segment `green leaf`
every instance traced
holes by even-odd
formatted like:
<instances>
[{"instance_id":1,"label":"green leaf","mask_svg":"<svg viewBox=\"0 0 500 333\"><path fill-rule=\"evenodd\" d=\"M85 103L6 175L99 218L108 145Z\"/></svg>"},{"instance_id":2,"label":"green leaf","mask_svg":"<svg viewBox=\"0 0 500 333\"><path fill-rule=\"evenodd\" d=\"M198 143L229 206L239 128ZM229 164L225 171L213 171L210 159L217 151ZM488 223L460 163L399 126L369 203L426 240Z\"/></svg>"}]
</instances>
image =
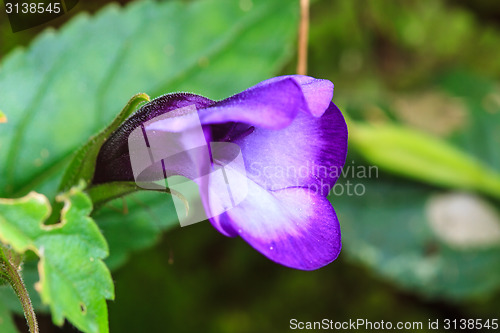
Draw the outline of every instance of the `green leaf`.
<instances>
[{"instance_id":1,"label":"green leaf","mask_svg":"<svg viewBox=\"0 0 500 333\"><path fill-rule=\"evenodd\" d=\"M452 109L459 109L463 105L463 119L457 129L439 137L405 125L384 123L373 125L350 121L350 143L352 148L363 155L366 160L386 171L431 184L456 189L478 191L496 198L500 198L500 153L498 147L500 143L500 90L494 82L463 71L454 70L437 78L440 86L433 90L449 94L443 94L447 102L456 102ZM427 114L427 122L438 123L434 127L444 126L443 119L432 119L432 110L422 110L422 108L431 108L436 106L429 103L422 103L417 108L422 113L421 120ZM455 118L459 118L460 110L456 110ZM416 97L413 102L420 100Z\"/></svg>"},{"instance_id":2,"label":"green leaf","mask_svg":"<svg viewBox=\"0 0 500 333\"><path fill-rule=\"evenodd\" d=\"M5 333L19 333L14 322L12 317L12 313L10 311L3 303L4 302L0 302L0 332Z\"/></svg>"},{"instance_id":3,"label":"green leaf","mask_svg":"<svg viewBox=\"0 0 500 333\"><path fill-rule=\"evenodd\" d=\"M456 111L462 120L451 132L443 132L439 138L401 125L369 125L355 122L350 131L351 156L353 151L361 153L364 158L384 171L414 179L425 184L437 185L442 188L431 187L384 174L378 179L347 179L353 184L358 184L366 192L360 196L330 196L342 223L343 252L351 258L363 263L379 274L394 281L410 290L432 297L457 299L487 297L500 288L500 270L498 264L500 253L500 243L490 241L498 237L499 221L498 200L490 202L470 192L478 192L499 198L500 142L500 91L494 82L463 71L453 71L437 79L438 87L431 87L445 96L447 101L460 101ZM450 119L434 119L428 116L440 114L421 109L427 105L423 103L418 109L420 120L426 113L431 123L447 124ZM436 201L441 207L441 217L445 216L446 228L436 226L436 217L432 214ZM468 190L464 193L445 192L447 188ZM474 240L478 233L482 233L482 238ZM483 226L489 222L489 229ZM445 201L450 205L447 210Z\"/></svg>"},{"instance_id":4,"label":"green leaf","mask_svg":"<svg viewBox=\"0 0 500 333\"><path fill-rule=\"evenodd\" d=\"M22 306L25 317L30 332L38 332L38 327L36 317L30 296L20 273L21 267L22 255L14 251L8 246L0 245L0 272L1 278L8 282L18 298Z\"/></svg>"},{"instance_id":5,"label":"green leaf","mask_svg":"<svg viewBox=\"0 0 500 333\"><path fill-rule=\"evenodd\" d=\"M481 191L500 199L500 174L478 160L443 140L407 127L390 124L372 125L350 122L350 139L355 149L362 154L367 161L387 171L402 175L428 183L452 188Z\"/></svg>"},{"instance_id":6,"label":"green leaf","mask_svg":"<svg viewBox=\"0 0 500 333\"><path fill-rule=\"evenodd\" d=\"M241 1L225 0L207 0L203 1L134 2L124 8L114 5L109 6L94 16L81 14L57 31L45 31L25 50L18 49L2 59L0 63L0 108L9 115L9 121L0 128L0 196L12 197L21 196L33 190L44 194L51 200L55 197L61 178L73 155L89 138L110 123L130 97L139 92L144 92L153 98L170 92L187 91L201 94L214 99L222 99L276 74L294 52L298 14L298 1L280 0L254 0L243 6ZM146 193L148 210L133 201L129 204L129 214L123 215L105 208L106 214L96 214L96 219L109 238L111 252L110 262L121 263L128 255L127 251L152 244L164 228L158 228L147 211L157 211L163 224L174 227L176 216L162 193ZM136 237L125 231L129 229L142 236Z\"/></svg>"},{"instance_id":7,"label":"green leaf","mask_svg":"<svg viewBox=\"0 0 500 333\"><path fill-rule=\"evenodd\" d=\"M35 285L39 280L37 261L38 259L34 253L32 256L25 255L24 262L22 265L22 269L21 274L31 299L32 304L37 314L42 313L49 313L49 308L47 305L43 304L39 294L35 289ZM23 315L23 310L19 299L12 289L9 285L0 286L0 300L5 306L16 314Z\"/></svg>"},{"instance_id":8,"label":"green leaf","mask_svg":"<svg viewBox=\"0 0 500 333\"><path fill-rule=\"evenodd\" d=\"M72 160L66 170L59 187L59 192L67 191L72 187L78 185L79 182L83 180L85 184L89 184L91 181L94 174L96 161L101 147L108 138L121 124L124 120L134 112L141 103L149 101L149 96L142 93L140 93L133 96L114 120L106 128L96 135L91 138L86 144L75 153Z\"/></svg>"},{"instance_id":9,"label":"green leaf","mask_svg":"<svg viewBox=\"0 0 500 333\"><path fill-rule=\"evenodd\" d=\"M111 183L106 183L92 186L86 191L97 209L109 201L119 198L124 197L129 194L130 194L142 189L134 182L109 182Z\"/></svg>"},{"instance_id":10,"label":"green leaf","mask_svg":"<svg viewBox=\"0 0 500 333\"><path fill-rule=\"evenodd\" d=\"M66 169L59 186L58 192L68 191L72 187L83 181L86 189L91 182L94 174L95 166L99 152L102 146L108 138L121 124L141 103L149 101L149 96L140 93L133 96L114 120L103 130L96 135L90 138L88 142L77 151L73 156L71 161ZM89 190L89 194L95 208L115 198L129 194L140 189L132 182L115 182L94 187ZM52 214L48 219L48 224L56 223L60 218L61 203L55 203Z\"/></svg>"},{"instance_id":11,"label":"green leaf","mask_svg":"<svg viewBox=\"0 0 500 333\"><path fill-rule=\"evenodd\" d=\"M85 14L77 16L56 33L52 30L44 32L25 50L18 49L4 58L0 64L0 108L10 116L0 132L0 195L10 197L23 195L33 190L46 194L50 200L54 197L63 172L75 151L90 137L109 124L130 97L139 92L144 92L153 98L173 91L187 91L205 95L214 99L224 98L275 74L293 53L298 13L298 1L278 0L254 0L247 6L240 6L241 1L225 0L207 0L194 2L176 1L160 2L146 1L134 2L124 8L112 4L91 18Z\"/></svg>"},{"instance_id":12,"label":"green leaf","mask_svg":"<svg viewBox=\"0 0 500 333\"><path fill-rule=\"evenodd\" d=\"M92 209L91 200L78 188L74 188L57 199L65 202L61 222L53 225L44 225L43 223L50 213L50 204L45 196L33 192L20 199L0 199L0 240L5 244L9 244L18 254L31 250L41 259L38 267L40 279L36 287L41 296L43 302L50 306L53 320L57 325L62 325L65 317L79 329L85 332L108 332L107 311L106 299L113 299L114 295L113 283L109 271L102 259L108 255L108 248L105 240L94 221L88 217Z\"/></svg>"},{"instance_id":13,"label":"green leaf","mask_svg":"<svg viewBox=\"0 0 500 333\"><path fill-rule=\"evenodd\" d=\"M143 192L136 192L122 199L117 199L105 205L98 211L94 215L99 222L99 226L107 240L111 250L110 255L106 260L106 263L111 270L116 269L126 261L131 251L138 250L155 244L159 239L162 231L179 226L179 223L171 195L168 193L161 193L149 191Z\"/></svg>"},{"instance_id":14,"label":"green leaf","mask_svg":"<svg viewBox=\"0 0 500 333\"><path fill-rule=\"evenodd\" d=\"M457 219L449 216L447 223L447 237L436 233L430 207L437 196L442 195L442 191L414 183L384 177L380 179L347 179L340 183L346 190L347 180L351 183L351 189L357 184L360 196L344 195L329 197L338 214L342 229L343 253L354 260L362 263L382 276L387 278L412 291L416 291L429 297L454 299L475 298L491 295L500 288L500 267L497 262L500 255L500 242L492 243L472 241L467 231L476 229L479 222L483 222L480 216L469 216L468 225L456 225ZM463 239L461 243L449 241L454 232ZM500 225L497 220L496 229L500 229ZM452 230L458 226L462 230ZM337 193L341 194L339 186ZM500 213L496 210L497 218ZM483 233L488 231L478 230Z\"/></svg>"},{"instance_id":15,"label":"green leaf","mask_svg":"<svg viewBox=\"0 0 500 333\"><path fill-rule=\"evenodd\" d=\"M454 70L439 78L440 86L454 98L460 99L467 106L467 112L465 120L466 125L463 129L449 138L449 141L483 162L491 168L495 170L500 170L500 132L500 88L497 83L488 79L467 72Z\"/></svg>"}]
</instances>

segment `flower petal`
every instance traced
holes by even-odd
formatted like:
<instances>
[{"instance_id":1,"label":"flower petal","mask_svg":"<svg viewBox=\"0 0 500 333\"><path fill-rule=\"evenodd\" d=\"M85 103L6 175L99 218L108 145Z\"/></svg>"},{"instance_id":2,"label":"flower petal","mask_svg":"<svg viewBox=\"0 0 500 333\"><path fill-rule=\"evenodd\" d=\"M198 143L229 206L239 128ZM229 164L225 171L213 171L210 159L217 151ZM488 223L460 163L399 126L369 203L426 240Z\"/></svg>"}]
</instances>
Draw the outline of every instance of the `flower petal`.
<instances>
[{"instance_id":1,"label":"flower petal","mask_svg":"<svg viewBox=\"0 0 500 333\"><path fill-rule=\"evenodd\" d=\"M248 195L244 201L234 208L219 216L217 223L211 221L218 230L222 229L224 234L232 236L239 235L257 250L273 261L288 267L305 270L313 270L326 265L336 259L341 250L341 242L340 227L334 209L326 198L310 191L306 188L289 188L278 191L266 191L250 180Z\"/></svg>"},{"instance_id":2,"label":"flower petal","mask_svg":"<svg viewBox=\"0 0 500 333\"><path fill-rule=\"evenodd\" d=\"M270 190L277 190L289 187L308 187L326 196L330 191L340 175L346 159L347 149L347 127L344 119L340 111L332 102L322 117L317 118L305 113L299 113L290 126L280 130L271 130L260 128L256 128L253 133L234 142L240 146L249 178L264 188Z\"/></svg>"},{"instance_id":3,"label":"flower petal","mask_svg":"<svg viewBox=\"0 0 500 333\"><path fill-rule=\"evenodd\" d=\"M275 77L264 81L258 84L257 87L264 86L284 80L292 79L299 84L308 106L308 110L314 117L320 117L328 107L333 97L334 87L333 83L330 80L318 79L312 77L301 75L288 75L286 76Z\"/></svg>"},{"instance_id":4,"label":"flower petal","mask_svg":"<svg viewBox=\"0 0 500 333\"><path fill-rule=\"evenodd\" d=\"M202 124L217 124L231 122L240 122L249 124L255 126L270 129L280 129L289 125L300 110L307 110L307 105L303 93L299 84L294 79L288 78L269 83L264 85L259 84L231 97L221 101L217 102L211 106L199 111L200 119Z\"/></svg>"}]
</instances>

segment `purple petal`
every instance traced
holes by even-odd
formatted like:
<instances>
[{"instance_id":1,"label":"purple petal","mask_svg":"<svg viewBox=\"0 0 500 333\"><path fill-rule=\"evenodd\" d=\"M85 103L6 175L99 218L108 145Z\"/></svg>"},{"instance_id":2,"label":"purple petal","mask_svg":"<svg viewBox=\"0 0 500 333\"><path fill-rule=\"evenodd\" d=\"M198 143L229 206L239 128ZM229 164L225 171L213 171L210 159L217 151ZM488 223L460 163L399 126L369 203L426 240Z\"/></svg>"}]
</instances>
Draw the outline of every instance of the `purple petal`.
<instances>
[{"instance_id":1,"label":"purple petal","mask_svg":"<svg viewBox=\"0 0 500 333\"><path fill-rule=\"evenodd\" d=\"M304 270L313 270L326 265L336 259L341 250L341 242L340 227L334 209L326 198L306 188L289 188L273 192L265 190L249 180L249 188L248 197L239 205L220 216L216 221L212 218L211 223L220 231L226 235L233 236L239 235L257 250L273 261L288 267Z\"/></svg>"},{"instance_id":2,"label":"purple petal","mask_svg":"<svg viewBox=\"0 0 500 333\"><path fill-rule=\"evenodd\" d=\"M289 125L300 110L306 110L307 106L300 85L292 78L279 80L264 85L259 84L231 97L216 103L209 107L200 110L199 113L202 124L216 124L230 122L240 122L249 124L255 126L270 129L278 129L283 128Z\"/></svg>"},{"instance_id":3,"label":"purple petal","mask_svg":"<svg viewBox=\"0 0 500 333\"><path fill-rule=\"evenodd\" d=\"M284 80L292 79L299 84L308 106L309 113L316 117L320 117L328 107L333 97L334 86L331 81L322 79L316 79L312 77L301 75L288 75L286 76L275 77L264 81L258 84L257 87L264 86Z\"/></svg>"},{"instance_id":4,"label":"purple petal","mask_svg":"<svg viewBox=\"0 0 500 333\"><path fill-rule=\"evenodd\" d=\"M270 190L277 190L289 187L301 187L308 186L313 187L326 196L338 179L346 159L347 149L347 127L344 119L340 111L332 102L323 117L317 118L305 113L299 113L290 126L280 130L271 130L258 128L250 135L235 141L241 148L248 177L264 188Z\"/></svg>"}]
</instances>

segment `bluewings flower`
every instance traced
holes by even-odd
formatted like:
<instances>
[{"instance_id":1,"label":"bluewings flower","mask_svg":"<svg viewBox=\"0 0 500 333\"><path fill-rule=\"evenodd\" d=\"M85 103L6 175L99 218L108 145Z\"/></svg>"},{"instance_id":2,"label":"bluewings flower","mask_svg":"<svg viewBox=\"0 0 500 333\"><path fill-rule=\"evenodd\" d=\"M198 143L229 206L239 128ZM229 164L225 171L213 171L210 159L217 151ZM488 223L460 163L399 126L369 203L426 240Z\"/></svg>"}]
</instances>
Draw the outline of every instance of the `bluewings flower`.
<instances>
[{"instance_id":1,"label":"bluewings flower","mask_svg":"<svg viewBox=\"0 0 500 333\"><path fill-rule=\"evenodd\" d=\"M134 181L127 138L133 130L152 119L177 109L195 105L207 142L230 142L238 145L241 150L246 170L248 193L244 200L235 207L217 216L210 218L212 225L223 234L231 237L240 236L261 253L277 263L297 269L312 270L323 266L336 259L341 249L340 226L334 209L326 197L336 182L346 159L347 149L347 127L341 112L333 102L333 84L327 80L321 80L306 76L292 75L269 79L227 99L216 101L191 93L175 93L162 96L143 106L122 125L103 145L98 157L93 184L115 181ZM196 177L187 165L176 165L171 167L170 174L180 174L192 179ZM173 130L159 123L154 128L159 132ZM210 200L202 198L206 209L210 209ZM176 130L182 130L182 119L177 124Z\"/></svg>"}]
</instances>

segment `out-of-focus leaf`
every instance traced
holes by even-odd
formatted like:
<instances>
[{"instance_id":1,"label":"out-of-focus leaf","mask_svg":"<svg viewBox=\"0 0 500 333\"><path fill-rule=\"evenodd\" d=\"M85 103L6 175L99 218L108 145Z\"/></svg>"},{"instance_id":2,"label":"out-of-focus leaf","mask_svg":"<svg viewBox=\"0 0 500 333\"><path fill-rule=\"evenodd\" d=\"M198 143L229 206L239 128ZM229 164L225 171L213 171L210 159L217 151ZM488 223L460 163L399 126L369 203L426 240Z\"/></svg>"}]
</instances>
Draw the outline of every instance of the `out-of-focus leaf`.
<instances>
[{"instance_id":1,"label":"out-of-focus leaf","mask_svg":"<svg viewBox=\"0 0 500 333\"><path fill-rule=\"evenodd\" d=\"M37 38L28 49L11 52L0 64L0 108L10 116L0 132L0 196L22 195L34 189L53 198L62 173L74 151L112 120L130 97L139 92L144 92L154 98L165 93L177 91L192 91L214 99L224 98L274 74L292 53L298 14L297 1L279 0L256 0L246 3L231 0L186 2L177 1L159 2L148 1L135 2L123 9L115 5L109 6L93 17L81 14L57 32L47 31Z\"/></svg>"},{"instance_id":2,"label":"out-of-focus leaf","mask_svg":"<svg viewBox=\"0 0 500 333\"><path fill-rule=\"evenodd\" d=\"M40 36L25 50L16 50L0 61L0 108L10 116L0 133L0 196L21 196L34 189L51 199L55 197L63 172L75 151L93 135L110 123L131 96L142 91L153 97L176 91L191 91L215 99L227 97L275 74L293 53L298 15L298 1L278 0L255 0L246 2L227 0L208 0L187 3L179 1L157 2L149 1L135 2L122 9L115 5L109 6L93 17L83 14L72 20L58 32L47 31ZM111 262L122 262L111 258L126 258L126 248L139 248L157 239L159 230L149 214L140 205L130 203L129 214L121 215L115 211L97 215L97 220L110 238ZM149 210L161 212L160 218L170 221L176 216L168 217L163 214L175 213L165 201L164 193L147 193ZM126 231L148 236L142 238Z\"/></svg>"},{"instance_id":3,"label":"out-of-focus leaf","mask_svg":"<svg viewBox=\"0 0 500 333\"><path fill-rule=\"evenodd\" d=\"M0 199L0 240L5 244L9 244L17 253L23 253L29 250L37 254L40 259L38 268L40 279L36 287L41 296L43 302L50 305L53 321L61 326L66 318L83 332L108 332L107 308L106 300L114 297L113 283L108 269L102 260L108 255L108 248L105 240L94 221L88 216L92 208L90 199L76 187L59 198L65 203L60 224L44 225L44 220L48 217L51 208L46 196L33 192L21 199Z\"/></svg>"},{"instance_id":4,"label":"out-of-focus leaf","mask_svg":"<svg viewBox=\"0 0 500 333\"><path fill-rule=\"evenodd\" d=\"M462 71L453 71L437 79L437 88L451 98L459 102L465 114L461 124L457 129L439 139L398 125L370 125L355 123L351 130L352 148L361 153L371 163L383 170L415 179L426 184L439 185L441 189L410 182L399 178L365 179L348 180L365 187L366 193L360 196L343 196L331 197L339 214L343 232L344 250L350 257L362 262L378 273L408 288L433 297L464 298L485 296L500 288L500 269L498 265L500 254L500 245L483 237L484 243L472 240L469 245L457 246L457 232L464 233L458 239L471 238L487 224L494 224L490 239L498 233L498 209L490 207L486 210L494 213L479 213L473 199L456 201L447 208L441 206L441 213L445 218L446 228L439 230L430 212L438 194L446 193L446 188L462 189L499 197L500 187L498 172L500 166L500 90L493 82ZM469 221L461 221L457 215L461 212ZM476 201L481 202L486 199L478 197ZM474 198L471 194L460 194ZM465 226L462 231L456 229ZM366 136L360 140L358 136Z\"/></svg>"},{"instance_id":5,"label":"out-of-focus leaf","mask_svg":"<svg viewBox=\"0 0 500 333\"><path fill-rule=\"evenodd\" d=\"M491 168L495 170L500 171L500 86L496 83L488 79L463 71L453 71L444 75L439 78L439 83L442 88L452 96L461 100L467 106L467 120L463 130L456 132L449 140L485 163Z\"/></svg>"},{"instance_id":6,"label":"out-of-focus leaf","mask_svg":"<svg viewBox=\"0 0 500 333\"><path fill-rule=\"evenodd\" d=\"M351 147L363 155L366 160L386 171L415 179L425 183L457 189L476 191L500 199L500 119L500 88L491 81L460 71L453 71L437 79L440 89L451 94L448 98L461 101L465 118L459 128L440 138L397 124L384 123L373 125L350 121L350 139ZM426 110L412 110L424 114Z\"/></svg>"},{"instance_id":7,"label":"out-of-focus leaf","mask_svg":"<svg viewBox=\"0 0 500 333\"><path fill-rule=\"evenodd\" d=\"M431 297L443 297L456 299L488 295L500 288L500 267L497 262L500 255L500 244L495 245L487 244L470 248L458 248L440 238L431 227L428 213L431 196L443 192L420 185L394 180L378 179L349 180L352 184L362 184L364 190L358 189L358 194L364 193L360 196L330 196L330 201L334 204L341 223L344 247L343 251L350 257L365 264L379 274L392 280L409 289ZM472 229L475 222L472 218L470 222Z\"/></svg>"},{"instance_id":8,"label":"out-of-focus leaf","mask_svg":"<svg viewBox=\"0 0 500 333\"><path fill-rule=\"evenodd\" d=\"M94 174L95 166L100 149L104 143L113 132L118 129L122 122L135 111L138 106L142 103L150 100L146 94L140 93L133 96L114 120L103 130L93 137L81 148L77 152L73 157L72 160L67 168L60 184L59 191L63 192L68 190L72 187L78 185L79 182L83 180L86 185L90 183Z\"/></svg>"},{"instance_id":9,"label":"out-of-focus leaf","mask_svg":"<svg viewBox=\"0 0 500 333\"><path fill-rule=\"evenodd\" d=\"M27 290L30 296L33 308L34 308L37 314L42 312L46 313L50 310L47 305L43 304L39 294L35 289L35 285L39 278L36 259L26 258L26 262L22 264L22 269L21 273ZM0 287L0 300L9 310L20 315L23 315L23 310L18 298L10 286L8 284Z\"/></svg>"},{"instance_id":10,"label":"out-of-focus leaf","mask_svg":"<svg viewBox=\"0 0 500 333\"><path fill-rule=\"evenodd\" d=\"M10 311L7 307L7 306L0 302L0 332L5 333L20 333L17 329L13 320L12 315Z\"/></svg>"},{"instance_id":11,"label":"out-of-focus leaf","mask_svg":"<svg viewBox=\"0 0 500 333\"><path fill-rule=\"evenodd\" d=\"M4 112L0 111L0 123L6 123L7 121L7 117L2 113Z\"/></svg>"},{"instance_id":12,"label":"out-of-focus leaf","mask_svg":"<svg viewBox=\"0 0 500 333\"><path fill-rule=\"evenodd\" d=\"M371 163L385 170L402 175L427 183L459 189L480 191L500 199L500 174L466 153L438 138L398 125L372 125L350 122L350 139L355 149L361 153Z\"/></svg>"},{"instance_id":13,"label":"out-of-focus leaf","mask_svg":"<svg viewBox=\"0 0 500 333\"><path fill-rule=\"evenodd\" d=\"M178 220L170 193L165 193L151 192L147 192L138 192L130 195L123 199L117 199L107 204L95 213L95 217L99 222L99 226L107 240L111 250L110 255L106 260L106 263L110 269L115 269L125 262L131 251L136 250L150 246L156 242L159 238L161 231L180 225Z\"/></svg>"},{"instance_id":14,"label":"out-of-focus leaf","mask_svg":"<svg viewBox=\"0 0 500 333\"><path fill-rule=\"evenodd\" d=\"M111 182L97 185L90 187L87 191L96 208L100 208L104 204L114 199L123 197L129 194L137 191L141 189L135 182Z\"/></svg>"}]
</instances>

